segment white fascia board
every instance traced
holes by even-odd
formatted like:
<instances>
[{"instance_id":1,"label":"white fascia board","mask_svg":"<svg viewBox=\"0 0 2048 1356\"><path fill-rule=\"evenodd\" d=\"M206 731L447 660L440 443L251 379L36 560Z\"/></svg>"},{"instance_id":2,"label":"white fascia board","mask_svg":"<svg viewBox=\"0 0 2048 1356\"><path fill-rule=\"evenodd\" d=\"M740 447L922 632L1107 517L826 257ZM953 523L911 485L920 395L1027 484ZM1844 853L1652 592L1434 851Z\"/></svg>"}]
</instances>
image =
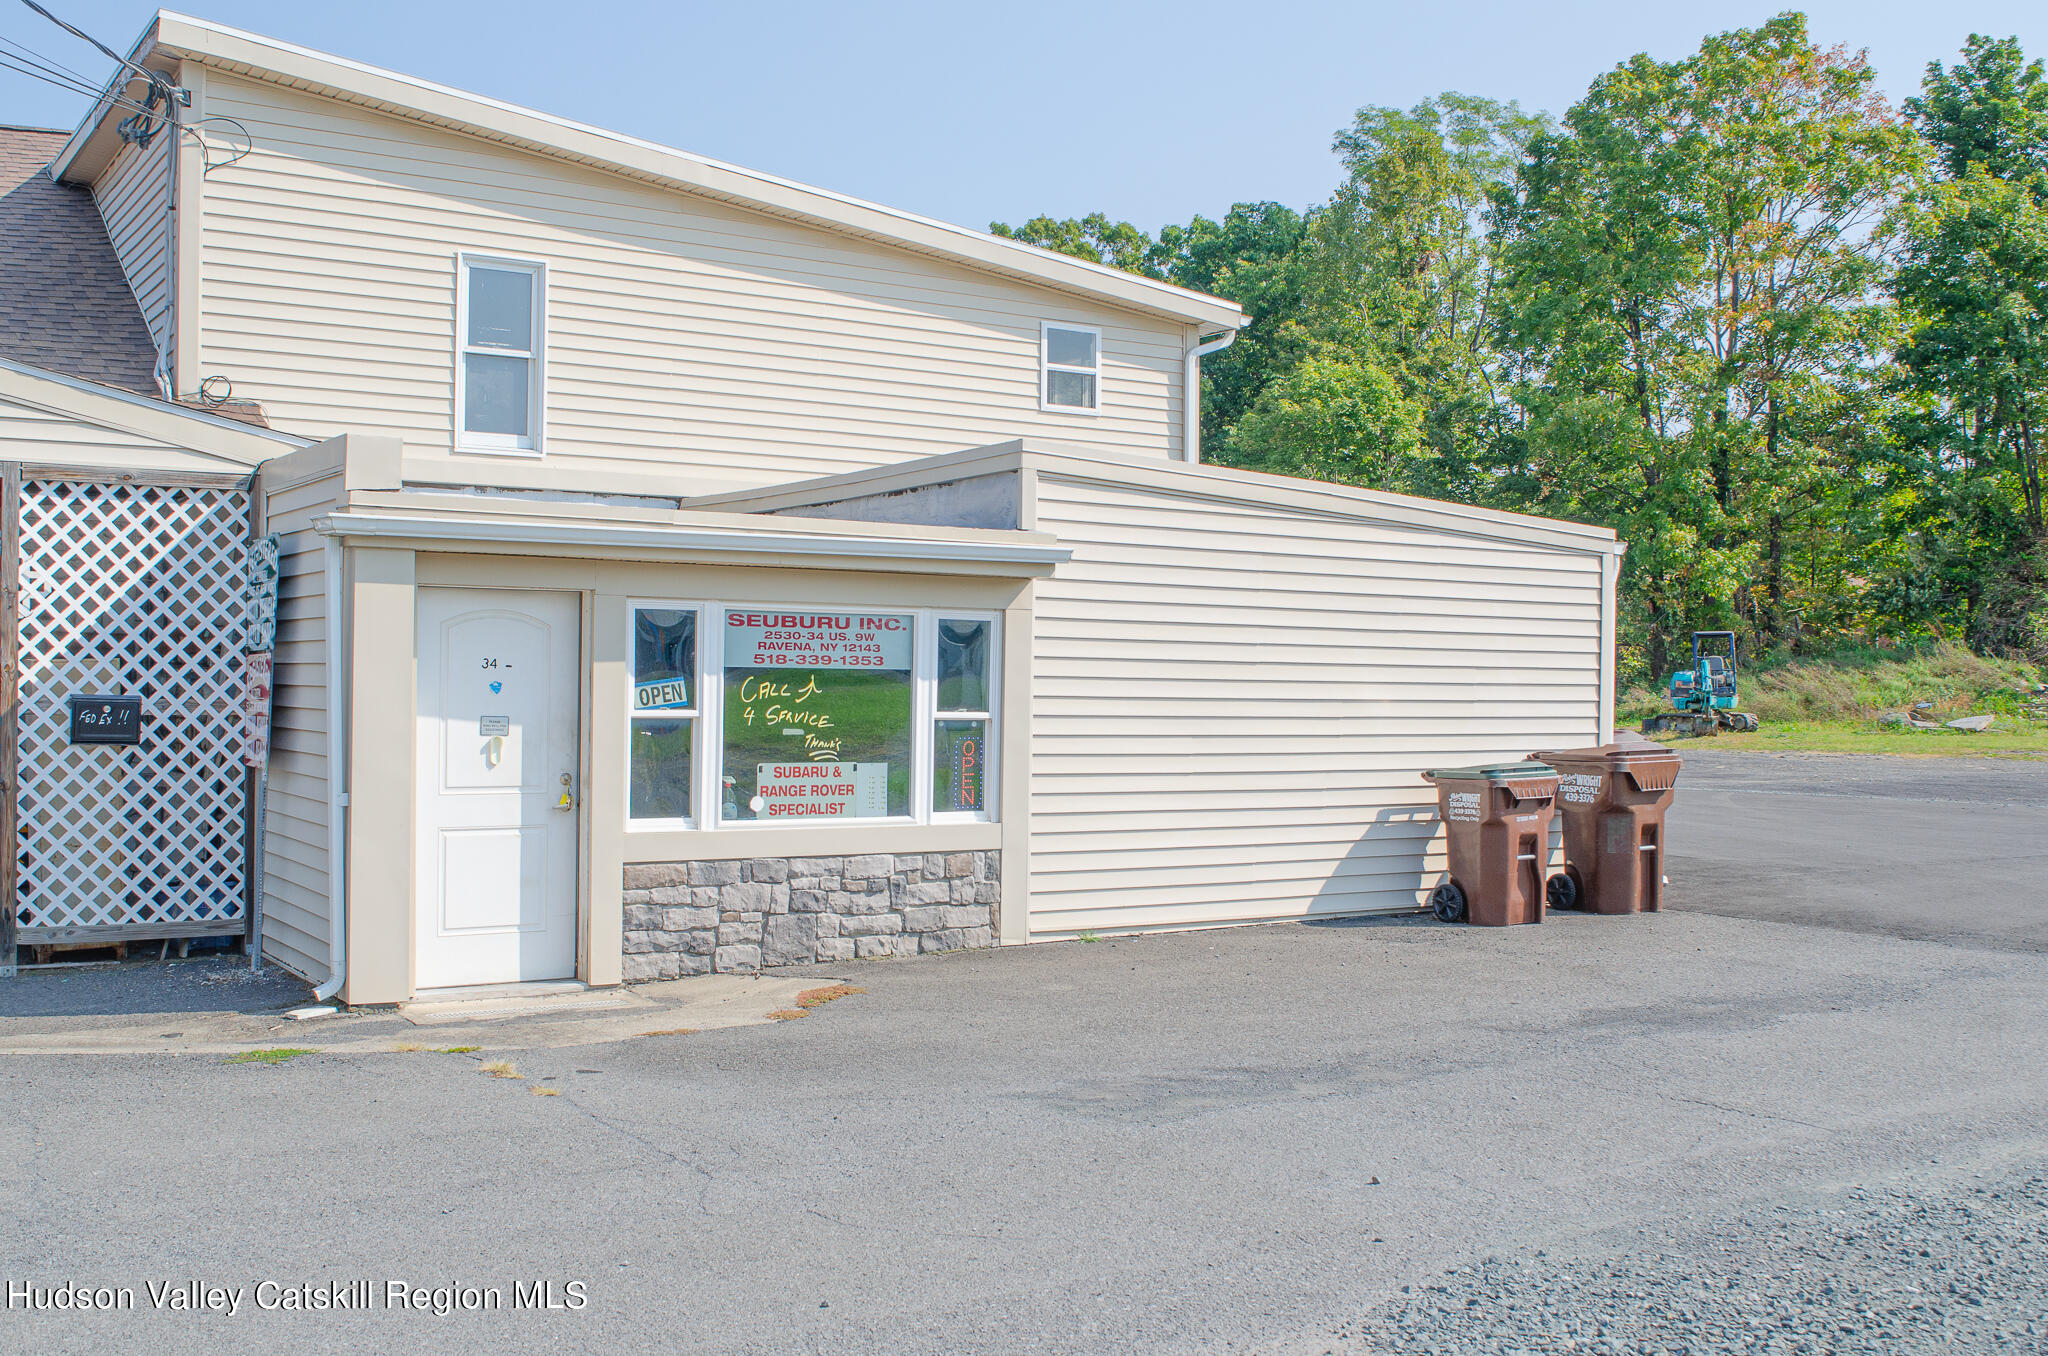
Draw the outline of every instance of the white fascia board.
<instances>
[{"instance_id":1,"label":"white fascia board","mask_svg":"<svg viewBox=\"0 0 2048 1356\"><path fill-rule=\"evenodd\" d=\"M257 427L232 419L0 358L0 398L99 427L114 430L249 467L310 445L311 440Z\"/></svg>"},{"instance_id":2,"label":"white fascia board","mask_svg":"<svg viewBox=\"0 0 2048 1356\"><path fill-rule=\"evenodd\" d=\"M1027 443L1022 456L1034 468L1061 478L1345 518L1357 519L1597 555L1619 554L1624 548L1612 529L1525 514L1212 465L1181 463L1092 450L1036 447Z\"/></svg>"},{"instance_id":3,"label":"white fascia board","mask_svg":"<svg viewBox=\"0 0 2048 1356\"><path fill-rule=\"evenodd\" d=\"M1017 440L835 475L685 500L686 509L772 513L943 483L988 473L1027 467L1059 478L1343 518L1366 520L1596 554L1619 554L1625 547L1610 528L1232 468Z\"/></svg>"},{"instance_id":4,"label":"white fascia board","mask_svg":"<svg viewBox=\"0 0 2048 1356\"><path fill-rule=\"evenodd\" d=\"M1211 330L1236 330L1246 323L1241 306L1229 301L1061 254L552 115L170 11L159 11L132 59L186 57L231 73L265 79L367 108L661 185L708 196L766 213L938 257L976 270L1090 297ZM70 157L108 112L104 97L61 154L54 172L61 177Z\"/></svg>"},{"instance_id":5,"label":"white fascia board","mask_svg":"<svg viewBox=\"0 0 2048 1356\"><path fill-rule=\"evenodd\" d=\"M127 116L128 109L115 110L111 102L118 97L138 97L142 91L138 86L141 79L126 65L117 65L88 111L46 171L57 182L91 182L112 156L117 140L112 127ZM158 20L152 19L125 57L131 65L168 73L176 60L156 53ZM93 142L104 148L93 157L94 163L81 166L76 163Z\"/></svg>"},{"instance_id":6,"label":"white fascia board","mask_svg":"<svg viewBox=\"0 0 2048 1356\"><path fill-rule=\"evenodd\" d=\"M394 539L546 549L596 548L694 556L789 555L950 564L1043 567L1058 565L1071 559L1072 550L1036 533L1024 541L883 535L790 530L783 520L737 526L508 521L344 510L315 520L318 532L353 539Z\"/></svg>"},{"instance_id":7,"label":"white fascia board","mask_svg":"<svg viewBox=\"0 0 2048 1356\"><path fill-rule=\"evenodd\" d=\"M1025 455L1023 440L1010 441L827 476L683 499L680 507L691 510L753 512L773 512L925 487L1019 468Z\"/></svg>"}]
</instances>

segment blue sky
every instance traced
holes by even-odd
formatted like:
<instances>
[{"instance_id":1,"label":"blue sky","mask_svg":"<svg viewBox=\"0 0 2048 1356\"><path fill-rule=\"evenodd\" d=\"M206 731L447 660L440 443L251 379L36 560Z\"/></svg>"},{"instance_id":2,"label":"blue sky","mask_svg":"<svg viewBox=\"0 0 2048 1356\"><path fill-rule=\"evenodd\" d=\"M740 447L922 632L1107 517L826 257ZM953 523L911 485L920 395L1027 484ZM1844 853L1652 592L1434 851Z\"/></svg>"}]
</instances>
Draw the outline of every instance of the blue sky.
<instances>
[{"instance_id":1,"label":"blue sky","mask_svg":"<svg viewBox=\"0 0 2048 1356\"><path fill-rule=\"evenodd\" d=\"M961 4L689 3L685 0L559 3L354 0L342 6L190 0L189 13L966 225L1101 210L1150 228L1262 198L1303 206L1326 197L1338 173L1328 142L1360 104L1406 105L1449 88L1561 112L1597 73L1641 50L1669 59L1693 50L1703 33L1761 21L1783 4L1529 3L1346 3L1330 0L1009 6ZM1868 48L1888 93L1912 93L1928 60L1950 60L1971 30L2019 37L2032 55L2048 56L2048 4L1999 1L1824 4L1805 7L1820 40ZM0 36L101 78L109 63L13 0L0 0ZM70 126L85 100L0 70L0 122ZM45 6L123 51L147 23L152 6L115 0L43 0Z\"/></svg>"}]
</instances>

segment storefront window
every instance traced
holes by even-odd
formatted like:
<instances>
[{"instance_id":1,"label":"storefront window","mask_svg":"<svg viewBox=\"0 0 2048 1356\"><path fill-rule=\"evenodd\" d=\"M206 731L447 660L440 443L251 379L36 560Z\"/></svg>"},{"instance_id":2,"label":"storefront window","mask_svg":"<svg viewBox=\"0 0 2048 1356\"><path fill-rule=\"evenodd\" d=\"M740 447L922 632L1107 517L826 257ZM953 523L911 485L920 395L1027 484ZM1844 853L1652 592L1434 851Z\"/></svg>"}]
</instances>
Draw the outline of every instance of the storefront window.
<instances>
[{"instance_id":1,"label":"storefront window","mask_svg":"<svg viewBox=\"0 0 2048 1356\"><path fill-rule=\"evenodd\" d=\"M932 812L939 815L984 813L987 807L988 737L990 721L990 620L940 617L937 626Z\"/></svg>"},{"instance_id":2,"label":"storefront window","mask_svg":"<svg viewBox=\"0 0 2048 1356\"><path fill-rule=\"evenodd\" d=\"M916 617L908 613L735 608L725 614L723 680L723 753L719 795L722 822L907 817L912 814Z\"/></svg>"},{"instance_id":3,"label":"storefront window","mask_svg":"<svg viewBox=\"0 0 2048 1356\"><path fill-rule=\"evenodd\" d=\"M696 609L636 608L633 613L632 705L629 756L629 817L638 820L691 820L697 716L700 708L697 663L699 615Z\"/></svg>"}]
</instances>

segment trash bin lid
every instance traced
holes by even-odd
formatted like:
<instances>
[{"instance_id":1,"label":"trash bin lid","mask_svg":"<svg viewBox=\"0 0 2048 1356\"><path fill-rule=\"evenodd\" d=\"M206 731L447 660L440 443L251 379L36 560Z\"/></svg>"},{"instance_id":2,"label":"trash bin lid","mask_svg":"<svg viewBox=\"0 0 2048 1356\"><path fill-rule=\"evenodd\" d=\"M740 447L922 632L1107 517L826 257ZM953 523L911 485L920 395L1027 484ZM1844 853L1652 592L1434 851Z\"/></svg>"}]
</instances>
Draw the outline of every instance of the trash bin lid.
<instances>
[{"instance_id":1,"label":"trash bin lid","mask_svg":"<svg viewBox=\"0 0 2048 1356\"><path fill-rule=\"evenodd\" d=\"M1618 742L1595 747L1541 752L1533 756L1555 763L1567 765L1595 762L1603 764L1612 772L1627 775L1641 792L1672 790L1683 760L1676 750L1644 741L1640 743Z\"/></svg>"},{"instance_id":2,"label":"trash bin lid","mask_svg":"<svg viewBox=\"0 0 2048 1356\"><path fill-rule=\"evenodd\" d=\"M1524 760L1519 762L1424 771L1423 776L1431 780L1475 780L1504 781L1557 777L1555 769L1542 762Z\"/></svg>"},{"instance_id":3,"label":"trash bin lid","mask_svg":"<svg viewBox=\"0 0 2048 1356\"><path fill-rule=\"evenodd\" d=\"M1597 746L1573 749L1535 752L1531 757L1549 763L1598 759L1620 764L1632 760L1650 761L1681 758L1678 752L1668 747L1644 741L1639 743L1618 742Z\"/></svg>"}]
</instances>

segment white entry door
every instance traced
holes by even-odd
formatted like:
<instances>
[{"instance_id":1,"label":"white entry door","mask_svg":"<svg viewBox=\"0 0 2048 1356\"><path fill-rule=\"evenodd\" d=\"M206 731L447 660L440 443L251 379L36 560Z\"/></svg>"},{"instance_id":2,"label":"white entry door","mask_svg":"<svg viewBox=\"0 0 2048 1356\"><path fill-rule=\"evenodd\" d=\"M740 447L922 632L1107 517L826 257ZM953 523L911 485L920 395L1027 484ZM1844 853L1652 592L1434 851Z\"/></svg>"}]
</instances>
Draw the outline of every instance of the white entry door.
<instances>
[{"instance_id":1,"label":"white entry door","mask_svg":"<svg viewBox=\"0 0 2048 1356\"><path fill-rule=\"evenodd\" d=\"M422 587L418 594L418 817L416 988L427 988L573 977L576 969L580 633L579 599L566 594Z\"/></svg>"}]
</instances>

